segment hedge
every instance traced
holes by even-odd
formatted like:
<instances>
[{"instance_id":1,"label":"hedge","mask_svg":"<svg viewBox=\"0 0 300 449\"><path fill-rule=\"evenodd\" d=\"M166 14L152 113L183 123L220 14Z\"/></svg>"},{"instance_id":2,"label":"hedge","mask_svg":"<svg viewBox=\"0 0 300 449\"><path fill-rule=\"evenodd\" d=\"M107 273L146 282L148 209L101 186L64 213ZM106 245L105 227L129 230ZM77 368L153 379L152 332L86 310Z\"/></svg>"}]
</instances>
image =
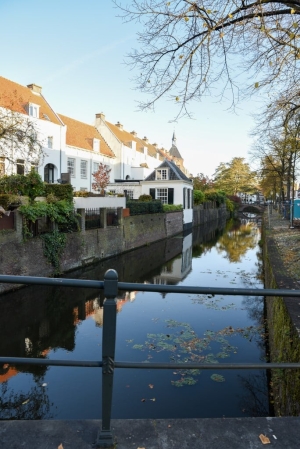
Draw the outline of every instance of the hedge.
<instances>
[{"instance_id":1,"label":"hedge","mask_svg":"<svg viewBox=\"0 0 300 449\"><path fill-rule=\"evenodd\" d=\"M163 213L163 204L159 201L144 202L132 201L127 201L126 207L130 209L130 215L152 214L153 213Z\"/></svg>"},{"instance_id":2,"label":"hedge","mask_svg":"<svg viewBox=\"0 0 300 449\"><path fill-rule=\"evenodd\" d=\"M52 194L59 200L66 200L70 202L74 201L73 200L73 188L71 184L49 184L45 183L45 196L49 196L47 195Z\"/></svg>"}]
</instances>

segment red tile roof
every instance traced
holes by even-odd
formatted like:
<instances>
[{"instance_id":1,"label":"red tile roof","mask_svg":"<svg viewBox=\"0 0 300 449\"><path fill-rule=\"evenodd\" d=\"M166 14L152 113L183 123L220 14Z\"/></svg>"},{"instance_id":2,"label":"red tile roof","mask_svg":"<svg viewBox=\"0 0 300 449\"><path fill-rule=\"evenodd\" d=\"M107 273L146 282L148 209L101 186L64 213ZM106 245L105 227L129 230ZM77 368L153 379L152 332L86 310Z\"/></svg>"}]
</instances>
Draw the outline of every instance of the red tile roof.
<instances>
[{"instance_id":1,"label":"red tile roof","mask_svg":"<svg viewBox=\"0 0 300 449\"><path fill-rule=\"evenodd\" d=\"M40 106L39 111L39 119L48 120L56 124L61 124L57 116L51 108L45 99L42 94L34 93L30 88L20 85L5 78L0 77L0 106L4 107L13 111L22 113L28 115L27 108L28 103L33 103Z\"/></svg>"},{"instance_id":2,"label":"red tile roof","mask_svg":"<svg viewBox=\"0 0 300 449\"><path fill-rule=\"evenodd\" d=\"M158 151L155 146L149 143L147 143L142 139L123 129L122 129L118 126L107 121L105 122L110 129L113 133L124 145L129 146L129 142L131 141L135 141L136 143L136 150L142 153L143 153L143 147L147 147L148 151L148 155L156 158L157 153Z\"/></svg>"},{"instance_id":3,"label":"red tile roof","mask_svg":"<svg viewBox=\"0 0 300 449\"><path fill-rule=\"evenodd\" d=\"M100 139L100 154L110 157L115 157L115 155L102 136L94 126L84 123L63 115L59 113L59 116L63 123L67 126L66 141L67 145L91 151L93 151L93 139Z\"/></svg>"}]
</instances>

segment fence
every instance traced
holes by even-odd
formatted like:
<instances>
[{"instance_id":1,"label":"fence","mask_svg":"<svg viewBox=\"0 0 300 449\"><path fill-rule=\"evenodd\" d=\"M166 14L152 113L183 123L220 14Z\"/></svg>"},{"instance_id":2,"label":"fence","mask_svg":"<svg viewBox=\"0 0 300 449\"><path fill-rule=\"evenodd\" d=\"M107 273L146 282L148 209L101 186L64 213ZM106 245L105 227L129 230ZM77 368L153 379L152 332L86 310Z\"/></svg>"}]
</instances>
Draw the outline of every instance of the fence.
<instances>
[{"instance_id":1,"label":"fence","mask_svg":"<svg viewBox=\"0 0 300 449\"><path fill-rule=\"evenodd\" d=\"M115 368L155 369L196 369L207 370L212 368L211 364L193 363L154 363L115 361L116 331L116 299L118 290L155 292L164 293L179 293L222 295L231 295L296 297L300 298L300 290L226 288L156 285L118 282L118 273L114 270L107 270L103 281L70 279L60 279L19 276L0 275L0 283L61 286L77 288L98 288L104 290L103 321L102 360L97 361L69 360L49 360L34 358L0 357L0 363L7 363L15 365L31 365L64 366L102 368L102 425L97 436L95 447L102 448L114 446L114 440L111 429L111 418L114 372ZM214 365L214 370L222 369L300 369L300 363L221 363Z\"/></svg>"},{"instance_id":2,"label":"fence","mask_svg":"<svg viewBox=\"0 0 300 449\"><path fill-rule=\"evenodd\" d=\"M14 212L12 211L9 216L0 213L0 230L14 230L15 228L14 216Z\"/></svg>"},{"instance_id":3,"label":"fence","mask_svg":"<svg viewBox=\"0 0 300 449\"><path fill-rule=\"evenodd\" d=\"M84 215L85 225L85 229L87 230L89 229L104 228L108 226L118 226L120 223L120 212L117 211L121 208L98 208L94 209L85 209Z\"/></svg>"}]
</instances>

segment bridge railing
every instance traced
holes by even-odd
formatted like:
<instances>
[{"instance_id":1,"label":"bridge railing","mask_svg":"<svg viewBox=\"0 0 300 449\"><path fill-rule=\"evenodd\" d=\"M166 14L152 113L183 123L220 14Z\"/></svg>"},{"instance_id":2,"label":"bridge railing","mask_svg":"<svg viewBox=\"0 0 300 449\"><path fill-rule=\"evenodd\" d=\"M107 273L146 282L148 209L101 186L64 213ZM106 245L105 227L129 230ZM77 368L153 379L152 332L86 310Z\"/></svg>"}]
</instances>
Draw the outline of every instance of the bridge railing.
<instances>
[{"instance_id":1,"label":"bridge railing","mask_svg":"<svg viewBox=\"0 0 300 449\"><path fill-rule=\"evenodd\" d=\"M104 281L72 279L19 276L0 275L0 283L11 283L16 284L60 286L66 287L103 289L105 298L103 306L103 319L102 360L48 360L36 358L0 357L0 364L29 365L65 366L102 368L102 423L96 439L95 447L102 448L114 446L114 440L111 429L111 419L114 372L116 368L129 369L185 369L196 369L207 370L212 368L211 364L193 363L152 363L119 361L115 360L116 336L117 294L118 290L157 292L162 293L228 295L235 295L285 297L300 297L300 290L274 289L228 288L181 286L158 285L118 282L118 273L114 270L109 270L105 273ZM300 363L226 363L214 364L214 370L249 369L300 369Z\"/></svg>"}]
</instances>

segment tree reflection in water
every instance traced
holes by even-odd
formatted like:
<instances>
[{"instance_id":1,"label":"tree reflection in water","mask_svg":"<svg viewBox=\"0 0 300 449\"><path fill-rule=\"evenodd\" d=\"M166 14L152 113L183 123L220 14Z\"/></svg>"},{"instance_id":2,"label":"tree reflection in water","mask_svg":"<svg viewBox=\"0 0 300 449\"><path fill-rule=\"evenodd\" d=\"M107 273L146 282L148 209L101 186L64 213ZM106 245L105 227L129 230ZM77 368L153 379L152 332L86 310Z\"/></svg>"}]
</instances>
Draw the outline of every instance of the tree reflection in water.
<instances>
[{"instance_id":1,"label":"tree reflection in water","mask_svg":"<svg viewBox=\"0 0 300 449\"><path fill-rule=\"evenodd\" d=\"M36 420L53 418L53 415L49 412L51 407L54 405L49 400L44 387L40 384L33 387L27 392L25 393L18 391L16 394L12 388L8 389L8 383L4 382L1 386L0 407L0 420Z\"/></svg>"},{"instance_id":2,"label":"tree reflection in water","mask_svg":"<svg viewBox=\"0 0 300 449\"><path fill-rule=\"evenodd\" d=\"M229 229L227 228L223 234L219 239L216 246L218 253L225 253L225 257L228 258L231 263L235 263L240 262L242 258L246 253L250 249L254 249L257 244L257 240L258 236L256 226L250 222L236 226L234 222L229 222Z\"/></svg>"}]
</instances>

